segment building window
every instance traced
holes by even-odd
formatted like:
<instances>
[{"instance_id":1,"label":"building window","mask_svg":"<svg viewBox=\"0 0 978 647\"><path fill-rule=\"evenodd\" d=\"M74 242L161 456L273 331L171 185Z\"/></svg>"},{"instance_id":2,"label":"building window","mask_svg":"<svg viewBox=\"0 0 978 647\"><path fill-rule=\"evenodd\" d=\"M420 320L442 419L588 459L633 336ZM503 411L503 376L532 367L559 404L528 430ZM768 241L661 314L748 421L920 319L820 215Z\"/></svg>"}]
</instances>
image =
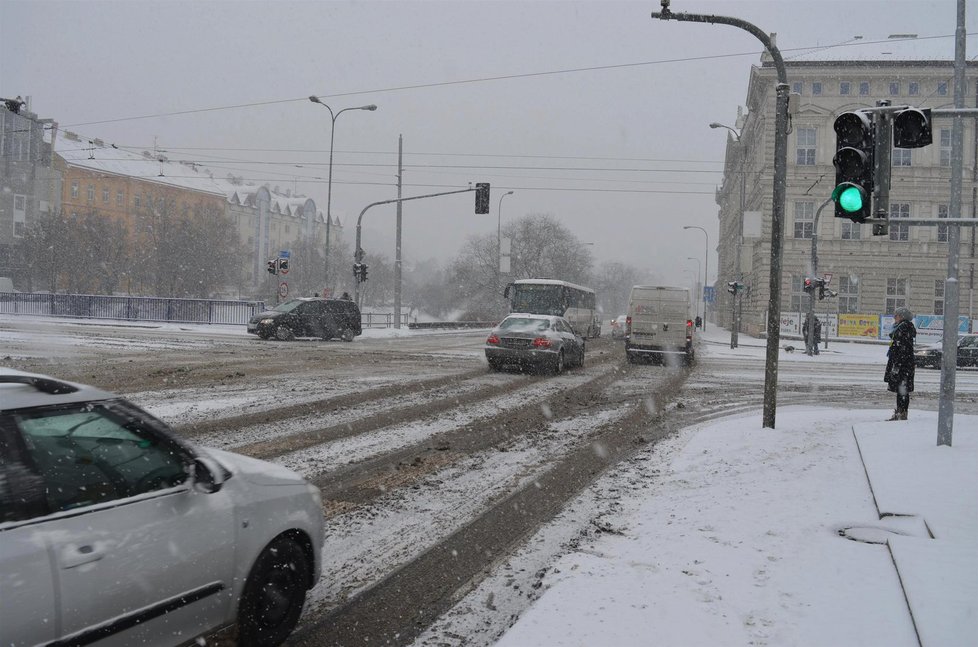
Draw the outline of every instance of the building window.
<instances>
[{"instance_id":1,"label":"building window","mask_svg":"<svg viewBox=\"0 0 978 647\"><path fill-rule=\"evenodd\" d=\"M812 95L822 95L822 82L812 82Z\"/></svg>"},{"instance_id":2,"label":"building window","mask_svg":"<svg viewBox=\"0 0 978 647\"><path fill-rule=\"evenodd\" d=\"M859 95L864 96L868 96L870 93L870 82L859 82Z\"/></svg>"},{"instance_id":3,"label":"building window","mask_svg":"<svg viewBox=\"0 0 978 647\"><path fill-rule=\"evenodd\" d=\"M807 309L810 299L809 295L804 292L804 276L798 276L792 275L791 282L791 289L790 308L789 312L800 312Z\"/></svg>"},{"instance_id":4,"label":"building window","mask_svg":"<svg viewBox=\"0 0 978 647\"><path fill-rule=\"evenodd\" d=\"M840 277L838 285L838 313L858 313L858 277L850 275Z\"/></svg>"},{"instance_id":5,"label":"building window","mask_svg":"<svg viewBox=\"0 0 978 647\"><path fill-rule=\"evenodd\" d=\"M885 314L892 315L896 308L906 306L907 296L907 279L903 278L887 278L887 283L885 305Z\"/></svg>"},{"instance_id":6,"label":"building window","mask_svg":"<svg viewBox=\"0 0 978 647\"><path fill-rule=\"evenodd\" d=\"M911 166L912 156L911 157L912 149L900 148L892 148L891 166L898 166L907 167Z\"/></svg>"},{"instance_id":7,"label":"building window","mask_svg":"<svg viewBox=\"0 0 978 647\"><path fill-rule=\"evenodd\" d=\"M909 82L908 87L908 94L911 96L919 96L919 82Z\"/></svg>"},{"instance_id":8,"label":"building window","mask_svg":"<svg viewBox=\"0 0 978 647\"><path fill-rule=\"evenodd\" d=\"M816 128L797 128L797 135L796 165L815 165L816 139Z\"/></svg>"},{"instance_id":9,"label":"building window","mask_svg":"<svg viewBox=\"0 0 978 647\"><path fill-rule=\"evenodd\" d=\"M937 94L940 96L948 96L948 84L945 80L944 82L939 82L937 86Z\"/></svg>"},{"instance_id":10,"label":"building window","mask_svg":"<svg viewBox=\"0 0 978 647\"><path fill-rule=\"evenodd\" d=\"M71 199L77 199L79 194L79 185L78 181L72 181L71 186Z\"/></svg>"},{"instance_id":11,"label":"building window","mask_svg":"<svg viewBox=\"0 0 978 647\"><path fill-rule=\"evenodd\" d=\"M889 217L890 221L889 228L890 241L909 241L909 232L910 226L905 224L896 224L895 220L901 218L910 218L910 203L891 203Z\"/></svg>"},{"instance_id":12,"label":"building window","mask_svg":"<svg viewBox=\"0 0 978 647\"><path fill-rule=\"evenodd\" d=\"M95 201L95 186L90 184L87 188L87 202L91 203Z\"/></svg>"},{"instance_id":13,"label":"building window","mask_svg":"<svg viewBox=\"0 0 978 647\"><path fill-rule=\"evenodd\" d=\"M124 192L121 190L117 190L116 197L116 205L122 207L120 206L124 206Z\"/></svg>"},{"instance_id":14,"label":"building window","mask_svg":"<svg viewBox=\"0 0 978 647\"><path fill-rule=\"evenodd\" d=\"M803 239L811 239L813 234L814 218L814 202L808 201L796 201L794 204L794 238Z\"/></svg>"},{"instance_id":15,"label":"building window","mask_svg":"<svg viewBox=\"0 0 978 647\"><path fill-rule=\"evenodd\" d=\"M110 190L107 188L103 188L102 191L102 200L104 204L108 204L110 200Z\"/></svg>"},{"instance_id":16,"label":"building window","mask_svg":"<svg viewBox=\"0 0 978 647\"><path fill-rule=\"evenodd\" d=\"M948 242L948 225L937 225L937 238L938 242ZM945 219L949 217L949 204L938 204L938 219Z\"/></svg>"},{"instance_id":17,"label":"building window","mask_svg":"<svg viewBox=\"0 0 978 647\"><path fill-rule=\"evenodd\" d=\"M12 231L15 238L19 238L24 236L26 227L26 196L14 194L13 227Z\"/></svg>"},{"instance_id":18,"label":"building window","mask_svg":"<svg viewBox=\"0 0 978 647\"><path fill-rule=\"evenodd\" d=\"M899 82L889 82L889 94L892 96L899 96L900 92L900 86Z\"/></svg>"},{"instance_id":19,"label":"building window","mask_svg":"<svg viewBox=\"0 0 978 647\"><path fill-rule=\"evenodd\" d=\"M939 153L940 157L940 166L945 167L949 167L951 164L951 136L952 130L944 128L939 130L940 144L940 149Z\"/></svg>"},{"instance_id":20,"label":"building window","mask_svg":"<svg viewBox=\"0 0 978 647\"><path fill-rule=\"evenodd\" d=\"M792 91L793 93L801 95L803 91L803 83L801 82L794 82L792 85Z\"/></svg>"},{"instance_id":21,"label":"building window","mask_svg":"<svg viewBox=\"0 0 978 647\"><path fill-rule=\"evenodd\" d=\"M841 225L841 238L844 240L861 240L861 225L848 219L844 219Z\"/></svg>"},{"instance_id":22,"label":"building window","mask_svg":"<svg viewBox=\"0 0 978 647\"><path fill-rule=\"evenodd\" d=\"M136 208L140 208L141 206L141 197L139 194L135 194L137 195L134 195L134 207Z\"/></svg>"},{"instance_id":23,"label":"building window","mask_svg":"<svg viewBox=\"0 0 978 647\"><path fill-rule=\"evenodd\" d=\"M851 94L851 83L846 81L842 81L844 82L840 82L840 95L845 96Z\"/></svg>"},{"instance_id":24,"label":"building window","mask_svg":"<svg viewBox=\"0 0 978 647\"><path fill-rule=\"evenodd\" d=\"M940 315L944 315L944 302L945 282L942 278L935 281L934 296L933 314Z\"/></svg>"}]
</instances>

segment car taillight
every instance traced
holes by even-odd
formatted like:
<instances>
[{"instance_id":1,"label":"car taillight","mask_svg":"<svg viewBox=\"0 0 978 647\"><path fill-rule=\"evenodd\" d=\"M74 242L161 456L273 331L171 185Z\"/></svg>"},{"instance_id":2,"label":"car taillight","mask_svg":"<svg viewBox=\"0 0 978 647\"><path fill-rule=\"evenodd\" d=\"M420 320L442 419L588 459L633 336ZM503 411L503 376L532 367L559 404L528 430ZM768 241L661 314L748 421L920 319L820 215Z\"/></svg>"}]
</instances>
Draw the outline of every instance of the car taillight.
<instances>
[{"instance_id":1,"label":"car taillight","mask_svg":"<svg viewBox=\"0 0 978 647\"><path fill-rule=\"evenodd\" d=\"M498 345L499 343L499 338L495 334L491 334L487 339L486 342L487 344Z\"/></svg>"},{"instance_id":2,"label":"car taillight","mask_svg":"<svg viewBox=\"0 0 978 647\"><path fill-rule=\"evenodd\" d=\"M548 348L551 346L551 342L548 338L542 337L535 338L532 343L532 346L536 348Z\"/></svg>"},{"instance_id":3,"label":"car taillight","mask_svg":"<svg viewBox=\"0 0 978 647\"><path fill-rule=\"evenodd\" d=\"M691 320L687 320L687 324L686 322L687 328L691 328L693 325L693 321Z\"/></svg>"},{"instance_id":4,"label":"car taillight","mask_svg":"<svg viewBox=\"0 0 978 647\"><path fill-rule=\"evenodd\" d=\"M632 317L627 315L626 320L626 334L630 336L631 330L632 321Z\"/></svg>"}]
</instances>

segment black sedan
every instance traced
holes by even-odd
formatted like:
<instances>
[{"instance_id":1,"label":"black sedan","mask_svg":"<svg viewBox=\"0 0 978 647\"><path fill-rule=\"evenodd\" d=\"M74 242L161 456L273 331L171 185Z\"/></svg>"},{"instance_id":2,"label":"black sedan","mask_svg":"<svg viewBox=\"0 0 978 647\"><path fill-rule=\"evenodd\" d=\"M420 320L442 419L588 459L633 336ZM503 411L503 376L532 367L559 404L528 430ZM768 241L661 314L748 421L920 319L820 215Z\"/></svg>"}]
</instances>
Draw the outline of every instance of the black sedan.
<instances>
[{"instance_id":1,"label":"black sedan","mask_svg":"<svg viewBox=\"0 0 978 647\"><path fill-rule=\"evenodd\" d=\"M291 340L297 337L315 337L327 340L339 337L345 341L352 341L354 337L362 333L360 311L353 301L344 299L306 298L296 298L280 304L274 308L254 316L247 324L247 332L258 335L261 339L275 338L284 341Z\"/></svg>"},{"instance_id":2,"label":"black sedan","mask_svg":"<svg viewBox=\"0 0 978 647\"><path fill-rule=\"evenodd\" d=\"M978 367L978 334L967 334L959 337L957 355L957 367ZM941 369L942 361L942 348L939 344L919 349L915 353L915 363L917 367Z\"/></svg>"},{"instance_id":3,"label":"black sedan","mask_svg":"<svg viewBox=\"0 0 978 647\"><path fill-rule=\"evenodd\" d=\"M497 371L508 365L524 368L548 369L555 374L559 374L568 366L584 366L585 340L575 333L567 320L558 316L527 314L511 314L492 330L486 341L485 352L490 369Z\"/></svg>"}]
</instances>

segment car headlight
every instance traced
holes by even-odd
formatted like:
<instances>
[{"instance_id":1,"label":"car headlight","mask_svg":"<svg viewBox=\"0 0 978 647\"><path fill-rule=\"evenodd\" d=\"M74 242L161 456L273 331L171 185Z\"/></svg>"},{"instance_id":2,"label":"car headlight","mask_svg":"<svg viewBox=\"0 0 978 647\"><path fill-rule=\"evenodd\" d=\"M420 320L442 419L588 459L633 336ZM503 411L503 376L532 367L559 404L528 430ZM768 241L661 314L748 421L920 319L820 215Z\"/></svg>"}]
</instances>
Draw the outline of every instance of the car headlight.
<instances>
[{"instance_id":1,"label":"car headlight","mask_svg":"<svg viewBox=\"0 0 978 647\"><path fill-rule=\"evenodd\" d=\"M270 318L264 318L266 319L262 319L259 323L263 325L268 325L273 323L274 319Z\"/></svg>"}]
</instances>

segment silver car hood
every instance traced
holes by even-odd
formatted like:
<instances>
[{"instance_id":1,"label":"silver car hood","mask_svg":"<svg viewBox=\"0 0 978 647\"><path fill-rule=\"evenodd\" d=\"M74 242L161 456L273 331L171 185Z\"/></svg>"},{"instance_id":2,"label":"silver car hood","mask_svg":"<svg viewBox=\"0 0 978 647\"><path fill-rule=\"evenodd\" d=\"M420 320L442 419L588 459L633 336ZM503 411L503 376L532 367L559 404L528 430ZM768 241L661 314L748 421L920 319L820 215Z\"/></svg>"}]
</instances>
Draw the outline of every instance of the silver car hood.
<instances>
[{"instance_id":1,"label":"silver car hood","mask_svg":"<svg viewBox=\"0 0 978 647\"><path fill-rule=\"evenodd\" d=\"M205 452L224 466L234 475L254 484L273 486L288 486L303 485L307 482L299 474L285 467L269 462L222 450L211 448L200 448Z\"/></svg>"}]
</instances>

